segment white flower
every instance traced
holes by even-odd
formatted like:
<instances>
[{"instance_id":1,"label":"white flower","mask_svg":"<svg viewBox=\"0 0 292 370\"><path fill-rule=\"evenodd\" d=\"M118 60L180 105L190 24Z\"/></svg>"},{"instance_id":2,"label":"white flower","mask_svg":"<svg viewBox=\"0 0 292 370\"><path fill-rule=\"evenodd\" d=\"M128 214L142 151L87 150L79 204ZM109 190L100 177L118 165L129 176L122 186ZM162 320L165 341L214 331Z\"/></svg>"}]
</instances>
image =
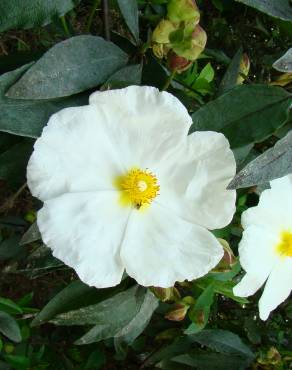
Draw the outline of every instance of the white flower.
<instances>
[{"instance_id":1,"label":"white flower","mask_svg":"<svg viewBox=\"0 0 292 370\"><path fill-rule=\"evenodd\" d=\"M32 194L44 202L44 206L38 213L38 225L45 243L52 249L55 256L76 270L82 281L97 287L109 287L118 284L121 280L124 270L141 285L167 287L172 286L176 281L191 280L204 275L218 263L223 254L221 245L208 229L222 228L231 221L235 208L235 191L225 190L235 171L235 161L227 140L222 134L211 132L197 132L187 136L192 121L185 108L174 96L151 87L132 86L125 89L93 93L90 97L89 105L65 109L52 116L39 139L35 142L34 151L28 165L28 183Z\"/></svg>"},{"instance_id":2,"label":"white flower","mask_svg":"<svg viewBox=\"0 0 292 370\"><path fill-rule=\"evenodd\" d=\"M242 214L242 224L244 228L243 236L239 248L240 262L246 273L240 283L234 287L234 294L241 297L246 297L254 294L266 281L264 291L259 301L259 311L261 320L266 320L270 313L274 309L289 296L292 288L292 174L271 182L271 188L262 192L258 206L249 209Z\"/></svg>"}]
</instances>

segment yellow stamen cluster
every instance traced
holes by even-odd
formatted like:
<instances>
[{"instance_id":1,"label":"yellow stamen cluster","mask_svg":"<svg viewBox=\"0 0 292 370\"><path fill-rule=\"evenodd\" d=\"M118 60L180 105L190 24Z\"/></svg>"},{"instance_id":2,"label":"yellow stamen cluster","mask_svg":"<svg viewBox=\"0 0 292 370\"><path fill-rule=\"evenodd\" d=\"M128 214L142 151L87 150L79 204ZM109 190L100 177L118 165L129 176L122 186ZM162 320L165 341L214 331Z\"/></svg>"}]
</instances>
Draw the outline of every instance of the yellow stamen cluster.
<instances>
[{"instance_id":1,"label":"yellow stamen cluster","mask_svg":"<svg viewBox=\"0 0 292 370\"><path fill-rule=\"evenodd\" d=\"M284 257L292 257L292 232L290 231L283 231L281 234L281 239L279 243L276 247L276 249L277 253Z\"/></svg>"},{"instance_id":2,"label":"yellow stamen cluster","mask_svg":"<svg viewBox=\"0 0 292 370\"><path fill-rule=\"evenodd\" d=\"M142 170L138 168L132 168L129 172L122 176L118 178L117 184L118 188L122 191L121 199L123 204L129 205L130 204L139 209L145 205L149 205L158 194L160 187L157 182L157 179L155 175L147 170Z\"/></svg>"}]
</instances>

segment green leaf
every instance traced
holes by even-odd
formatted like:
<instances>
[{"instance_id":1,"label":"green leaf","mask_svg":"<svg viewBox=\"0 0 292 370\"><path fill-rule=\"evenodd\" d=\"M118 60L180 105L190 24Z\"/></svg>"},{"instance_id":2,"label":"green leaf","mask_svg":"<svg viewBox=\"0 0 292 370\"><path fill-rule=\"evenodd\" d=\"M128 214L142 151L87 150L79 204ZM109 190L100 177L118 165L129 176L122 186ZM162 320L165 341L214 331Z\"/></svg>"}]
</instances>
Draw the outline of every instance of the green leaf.
<instances>
[{"instance_id":1,"label":"green leaf","mask_svg":"<svg viewBox=\"0 0 292 370\"><path fill-rule=\"evenodd\" d=\"M221 96L205 105L192 115L193 121L191 132L198 130L206 131L211 130L223 133L229 140L232 148L234 148L262 141L271 135L286 122L291 104L292 99L290 94L281 88L267 85L243 85L234 88Z\"/></svg>"},{"instance_id":2,"label":"green leaf","mask_svg":"<svg viewBox=\"0 0 292 370\"><path fill-rule=\"evenodd\" d=\"M273 64L273 66L276 70L287 73L292 73L292 48L290 48L286 53Z\"/></svg>"},{"instance_id":3,"label":"green leaf","mask_svg":"<svg viewBox=\"0 0 292 370\"><path fill-rule=\"evenodd\" d=\"M134 37L136 42L140 41L139 40L139 26L138 11L138 7L137 0L117 0L119 7L124 18L126 23Z\"/></svg>"},{"instance_id":4,"label":"green leaf","mask_svg":"<svg viewBox=\"0 0 292 370\"><path fill-rule=\"evenodd\" d=\"M239 336L231 332L226 330L216 329L210 329L208 330L204 330L199 333L192 335L192 339L195 341L220 353L239 355L246 358L253 359L254 355L250 348L243 343Z\"/></svg>"},{"instance_id":5,"label":"green leaf","mask_svg":"<svg viewBox=\"0 0 292 370\"><path fill-rule=\"evenodd\" d=\"M103 317L99 316L99 324L95 326L74 344L80 345L87 344L110 338L114 338L115 342L115 346L119 351L124 343L130 344L140 335L147 325L154 311L158 305L158 300L153 294L153 293L144 288L135 286L124 293L133 294L133 296L124 297L125 300L119 305L124 305L123 309L117 312L113 306L111 310L106 309L104 312L105 316L101 310ZM111 304L115 304L116 296L111 299Z\"/></svg>"},{"instance_id":6,"label":"green leaf","mask_svg":"<svg viewBox=\"0 0 292 370\"><path fill-rule=\"evenodd\" d=\"M205 289L211 284L212 284L215 293L217 293L225 296L241 304L249 303L247 299L242 297L238 297L233 294L233 287L237 284L233 281L217 280L218 276L215 276L218 274L214 274L214 276L202 278L197 283L200 288Z\"/></svg>"},{"instance_id":7,"label":"green leaf","mask_svg":"<svg viewBox=\"0 0 292 370\"><path fill-rule=\"evenodd\" d=\"M239 49L231 61L221 82L219 88L218 92L218 96L219 96L235 87L236 86L239 73L240 69L240 65L243 52L241 47Z\"/></svg>"},{"instance_id":8,"label":"green leaf","mask_svg":"<svg viewBox=\"0 0 292 370\"><path fill-rule=\"evenodd\" d=\"M89 286L80 281L74 281L62 290L48 302L34 319L31 324L32 327L40 325L54 318L57 314L65 312L73 309L80 306L80 303L85 305L89 297L97 292L97 289Z\"/></svg>"},{"instance_id":9,"label":"green leaf","mask_svg":"<svg viewBox=\"0 0 292 370\"><path fill-rule=\"evenodd\" d=\"M0 297L0 311L3 311L9 314L19 314L23 313L23 310L15 303L10 299L6 298Z\"/></svg>"},{"instance_id":10,"label":"green leaf","mask_svg":"<svg viewBox=\"0 0 292 370\"><path fill-rule=\"evenodd\" d=\"M209 83L213 81L215 74L214 70L211 64L209 62L201 71L198 77L198 79L203 79L205 80Z\"/></svg>"},{"instance_id":11,"label":"green leaf","mask_svg":"<svg viewBox=\"0 0 292 370\"><path fill-rule=\"evenodd\" d=\"M124 83L128 85L134 84L132 85L139 85L141 84L142 72L142 65L140 64L134 64L136 65L131 65L124 67L116 72L106 81L105 85L107 85L112 86L112 85L116 86L116 84L123 83Z\"/></svg>"},{"instance_id":12,"label":"green leaf","mask_svg":"<svg viewBox=\"0 0 292 370\"><path fill-rule=\"evenodd\" d=\"M21 250L21 247L19 243L20 238L18 235L14 235L4 240L0 243L0 261L2 260L6 260L16 256Z\"/></svg>"},{"instance_id":13,"label":"green leaf","mask_svg":"<svg viewBox=\"0 0 292 370\"><path fill-rule=\"evenodd\" d=\"M0 312L0 332L7 337L12 341L17 342L17 343L21 341L21 335L19 327L15 319L11 316L5 312Z\"/></svg>"},{"instance_id":14,"label":"green leaf","mask_svg":"<svg viewBox=\"0 0 292 370\"><path fill-rule=\"evenodd\" d=\"M213 304L214 296L214 292L213 283L211 283L203 292L196 301L195 305L189 310L189 316L193 323L183 332L188 335L196 333L202 330L207 324L210 312L211 305Z\"/></svg>"},{"instance_id":15,"label":"green leaf","mask_svg":"<svg viewBox=\"0 0 292 370\"><path fill-rule=\"evenodd\" d=\"M88 95L84 94L68 98L58 99L52 101L20 100L16 100L5 97L5 93L10 86L28 69L31 64L22 67L14 71L6 73L0 76L0 108L1 112L0 119L0 131L2 131L17 135L37 138L41 133L42 129L51 115L64 108L74 106L84 105L88 103Z\"/></svg>"},{"instance_id":16,"label":"green leaf","mask_svg":"<svg viewBox=\"0 0 292 370\"><path fill-rule=\"evenodd\" d=\"M18 184L26 182L25 181L26 168L28 160L32 152L33 146L33 140L25 139L11 146L8 150L0 154L0 178L5 180L13 185Z\"/></svg>"},{"instance_id":17,"label":"green leaf","mask_svg":"<svg viewBox=\"0 0 292 370\"><path fill-rule=\"evenodd\" d=\"M18 370L25 370L29 368L30 366L30 359L27 357L20 355L6 355L5 358L13 368L13 369Z\"/></svg>"},{"instance_id":18,"label":"green leaf","mask_svg":"<svg viewBox=\"0 0 292 370\"><path fill-rule=\"evenodd\" d=\"M37 222L34 222L24 234L21 239L19 244L21 245L25 245L41 239L41 235L38 227Z\"/></svg>"},{"instance_id":19,"label":"green leaf","mask_svg":"<svg viewBox=\"0 0 292 370\"><path fill-rule=\"evenodd\" d=\"M100 37L88 35L81 35L63 41L55 45L44 54L8 91L6 95L11 98L18 99L48 99L69 96L95 87L104 82L116 71L127 64L127 56L121 49L111 42L107 41Z\"/></svg>"},{"instance_id":20,"label":"green leaf","mask_svg":"<svg viewBox=\"0 0 292 370\"><path fill-rule=\"evenodd\" d=\"M4 1L6 0L0 2L0 32L2 32L12 28L19 29L25 29L33 27L43 26L55 20L59 17L73 9L81 0L14 0Z\"/></svg>"},{"instance_id":21,"label":"green leaf","mask_svg":"<svg viewBox=\"0 0 292 370\"><path fill-rule=\"evenodd\" d=\"M269 149L251 162L243 169L238 173L228 186L229 189L234 189L252 186L254 185L263 184L272 180L286 175L292 172L292 130L285 137L277 142L274 147Z\"/></svg>"},{"instance_id":22,"label":"green leaf","mask_svg":"<svg viewBox=\"0 0 292 370\"><path fill-rule=\"evenodd\" d=\"M273 17L281 19L285 21L292 21L292 10L290 5L289 0L235 0L237 1L257 9L258 10Z\"/></svg>"},{"instance_id":23,"label":"green leaf","mask_svg":"<svg viewBox=\"0 0 292 370\"><path fill-rule=\"evenodd\" d=\"M199 353L195 352L193 353L181 355L173 358L171 360L177 363L186 365L190 366L199 370L237 370L246 368L246 360L241 357L241 356L221 354L219 353Z\"/></svg>"},{"instance_id":24,"label":"green leaf","mask_svg":"<svg viewBox=\"0 0 292 370\"><path fill-rule=\"evenodd\" d=\"M143 301L137 313L133 317L129 323L118 332L115 336L115 347L119 346L123 343L131 344L137 337L141 334L148 324L154 312L158 306L158 300L150 290L147 290L144 297Z\"/></svg>"}]
</instances>

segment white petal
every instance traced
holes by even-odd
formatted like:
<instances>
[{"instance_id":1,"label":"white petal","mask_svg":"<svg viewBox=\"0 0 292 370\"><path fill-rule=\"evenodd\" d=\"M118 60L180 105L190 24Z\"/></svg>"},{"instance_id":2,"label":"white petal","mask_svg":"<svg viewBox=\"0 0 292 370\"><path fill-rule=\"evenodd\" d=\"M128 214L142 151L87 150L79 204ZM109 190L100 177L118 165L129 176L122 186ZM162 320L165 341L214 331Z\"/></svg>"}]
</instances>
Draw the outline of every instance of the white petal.
<instances>
[{"instance_id":1,"label":"white petal","mask_svg":"<svg viewBox=\"0 0 292 370\"><path fill-rule=\"evenodd\" d=\"M191 222L194 222L209 229L221 228L229 224L235 211L235 206L236 192L233 190L227 190L226 187L235 174L236 168L234 156L229 146L228 140L222 134L214 132L195 132L186 138L185 142L180 145L166 161L160 161L153 170L157 174L160 185L160 195L157 199L157 202L163 205L181 217Z\"/></svg>"},{"instance_id":2,"label":"white petal","mask_svg":"<svg viewBox=\"0 0 292 370\"><path fill-rule=\"evenodd\" d=\"M160 158L164 158L170 150L186 137L192 123L192 119L183 104L174 96L166 92L160 92L157 88L146 86L131 86L124 89L96 92L90 96L90 104L95 106L102 110L106 116L108 121L112 121L116 123L116 132L113 139L119 145L123 142L123 146L131 148L128 158L124 158L128 167L135 166L143 168L151 168L152 164L157 162Z\"/></svg>"},{"instance_id":3,"label":"white petal","mask_svg":"<svg viewBox=\"0 0 292 370\"><path fill-rule=\"evenodd\" d=\"M41 138L37 140L34 147L34 151L30 159L27 170L28 185L33 195L43 200L47 200L68 192L91 191L113 189L113 178L123 171L122 158L122 150L118 153L116 148L111 141L111 128L106 126L108 126L102 113L92 106L83 106L85 107L67 108L53 115L44 129Z\"/></svg>"},{"instance_id":4,"label":"white petal","mask_svg":"<svg viewBox=\"0 0 292 370\"><path fill-rule=\"evenodd\" d=\"M261 288L261 287L264 283L266 279L266 276L261 275L257 276L254 276L248 273L241 279L241 281L233 288L233 292L235 296L242 297L247 297L254 294L257 290Z\"/></svg>"},{"instance_id":5,"label":"white petal","mask_svg":"<svg viewBox=\"0 0 292 370\"><path fill-rule=\"evenodd\" d=\"M134 278L138 283L144 286L151 286L168 287L173 286L176 281L191 280L198 278L206 274L219 262L223 255L223 250L220 244L217 240L210 232L203 228L194 224L185 221L176 216L167 209L157 204L152 204L149 208L144 211L135 211L131 214L125 235L121 250L121 258L128 274Z\"/></svg>"},{"instance_id":6,"label":"white petal","mask_svg":"<svg viewBox=\"0 0 292 370\"><path fill-rule=\"evenodd\" d=\"M282 231L292 229L292 196L291 198L292 190L292 176L285 176L285 177L272 181L271 184L272 188L264 191L261 194L258 206L249 209L242 214L242 224L245 229L250 224L262 226L278 234Z\"/></svg>"},{"instance_id":7,"label":"white petal","mask_svg":"<svg viewBox=\"0 0 292 370\"><path fill-rule=\"evenodd\" d=\"M286 257L281 260L273 270L270 275L265 286L262 296L259 301L259 307L260 317L263 321L267 319L271 311L272 311L289 296L292 288L292 258Z\"/></svg>"},{"instance_id":8,"label":"white petal","mask_svg":"<svg viewBox=\"0 0 292 370\"><path fill-rule=\"evenodd\" d=\"M101 288L117 285L121 280L124 268L120 258L120 247L123 235L129 215L129 210L123 208L118 205L118 197L115 191L107 191L109 192L86 193L66 194L54 199L46 201L43 208L38 213L38 225L41 232L44 243L53 250L53 255L74 269L82 280L89 285Z\"/></svg>"},{"instance_id":9,"label":"white petal","mask_svg":"<svg viewBox=\"0 0 292 370\"><path fill-rule=\"evenodd\" d=\"M279 257L276 251L276 246L279 242L278 235L273 234L267 229L261 228L257 226L249 226L243 233L242 239L239 245L239 253L240 263L244 270L256 279L263 284L275 265L278 261Z\"/></svg>"}]
</instances>

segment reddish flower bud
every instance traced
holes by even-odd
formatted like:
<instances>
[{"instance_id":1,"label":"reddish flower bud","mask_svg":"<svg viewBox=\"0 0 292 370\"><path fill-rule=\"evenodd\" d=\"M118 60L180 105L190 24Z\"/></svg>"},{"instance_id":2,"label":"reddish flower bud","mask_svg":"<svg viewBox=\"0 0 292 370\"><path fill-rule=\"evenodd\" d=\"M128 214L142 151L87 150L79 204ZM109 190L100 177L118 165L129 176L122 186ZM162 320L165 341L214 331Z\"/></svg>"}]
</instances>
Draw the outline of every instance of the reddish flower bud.
<instances>
[{"instance_id":1,"label":"reddish flower bud","mask_svg":"<svg viewBox=\"0 0 292 370\"><path fill-rule=\"evenodd\" d=\"M186 59L183 57L179 56L173 52L168 55L168 66L171 71L177 71L178 73L182 72L186 70L192 65L192 61L190 61Z\"/></svg>"}]
</instances>

